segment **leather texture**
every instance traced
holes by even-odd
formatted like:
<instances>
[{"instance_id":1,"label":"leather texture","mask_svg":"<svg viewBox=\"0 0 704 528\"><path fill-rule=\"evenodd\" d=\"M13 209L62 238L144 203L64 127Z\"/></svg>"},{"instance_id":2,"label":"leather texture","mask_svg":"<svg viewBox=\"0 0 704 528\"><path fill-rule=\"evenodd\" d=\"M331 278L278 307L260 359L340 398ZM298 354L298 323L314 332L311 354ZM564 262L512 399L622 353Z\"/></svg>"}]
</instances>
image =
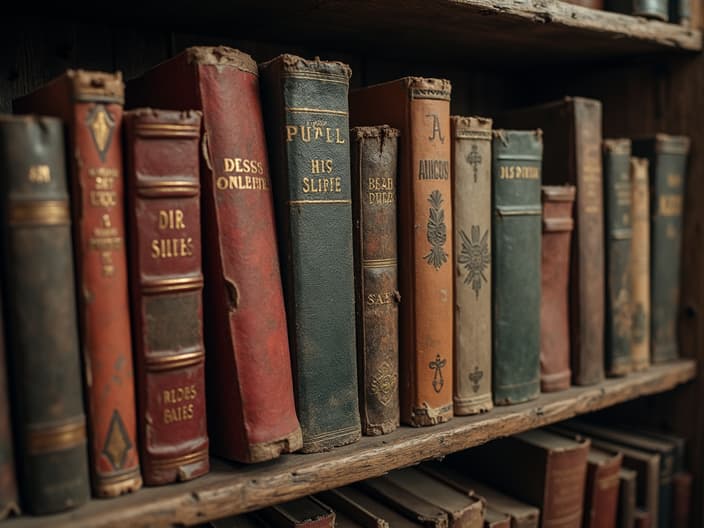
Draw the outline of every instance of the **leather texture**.
<instances>
[{"instance_id":1,"label":"leather texture","mask_svg":"<svg viewBox=\"0 0 704 528\"><path fill-rule=\"evenodd\" d=\"M256 63L247 55L237 50L221 46L190 48L152 69L141 78L128 84L129 105L150 105L176 110L202 110L201 178L205 323L207 411L211 451L218 456L247 463L268 460L301 448L302 437L295 409L287 327L276 241L274 212Z\"/></svg>"},{"instance_id":2,"label":"leather texture","mask_svg":"<svg viewBox=\"0 0 704 528\"><path fill-rule=\"evenodd\" d=\"M140 109L124 113L126 172L132 305L138 404L138 425L143 479L147 485L156 485L194 478L208 472L209 464L205 397L202 290L199 158L201 114L195 110L186 112Z\"/></svg>"},{"instance_id":3,"label":"leather texture","mask_svg":"<svg viewBox=\"0 0 704 528\"><path fill-rule=\"evenodd\" d=\"M687 163L691 140L687 137L658 134L654 137L633 142L633 154L648 159L649 165L651 228L650 234L651 342L651 363L660 363L675 359L679 356L677 332L679 309L680 270L682 237L682 212Z\"/></svg>"},{"instance_id":4,"label":"leather texture","mask_svg":"<svg viewBox=\"0 0 704 528\"><path fill-rule=\"evenodd\" d=\"M632 311L631 332L631 354L634 370L638 371L647 369L650 364L650 329L651 319L650 296L650 213L648 171L648 160L643 158L630 158L630 170L632 194L631 214L632 226L631 251L631 293Z\"/></svg>"},{"instance_id":5,"label":"leather texture","mask_svg":"<svg viewBox=\"0 0 704 528\"><path fill-rule=\"evenodd\" d=\"M70 211L65 159L63 123L55 118L1 116L0 121L0 175L2 218L2 251L5 321L15 429L17 467L24 511L34 514L49 514L72 508L87 502L90 493L85 419L82 395L80 352L77 323ZM0 496L10 492L12 480L4 469Z\"/></svg>"},{"instance_id":6,"label":"leather texture","mask_svg":"<svg viewBox=\"0 0 704 528\"><path fill-rule=\"evenodd\" d=\"M124 85L120 73L69 70L32 93L14 101L14 108L21 113L32 112L59 117L66 123L70 171L79 316L84 365L93 493L99 496L114 496L139 489L142 484L137 446L136 411L130 320L125 233L124 186L122 150L122 117L124 97Z\"/></svg>"},{"instance_id":7,"label":"leather texture","mask_svg":"<svg viewBox=\"0 0 704 528\"><path fill-rule=\"evenodd\" d=\"M632 218L631 214L632 202L632 193L630 175L630 165L631 143L629 139L605 139L603 143L603 159L605 246L606 265L605 270L605 284L606 288L604 353L606 374L613 376L625 375L632 370L631 345L632 300L631 295L631 270Z\"/></svg>"},{"instance_id":8,"label":"leather texture","mask_svg":"<svg viewBox=\"0 0 704 528\"><path fill-rule=\"evenodd\" d=\"M617 521L616 526L619 528L634 528L635 519L636 497L636 478L637 474L634 470L622 468L619 473L619 483L618 502Z\"/></svg>"},{"instance_id":9,"label":"leather texture","mask_svg":"<svg viewBox=\"0 0 704 528\"><path fill-rule=\"evenodd\" d=\"M386 123L400 130L399 155L399 260L402 264L399 280L401 297L400 314L400 401L401 421L412 426L427 426L447 421L453 416L453 363L452 359L453 325L453 288L452 207L450 169L451 144L449 116L451 85L448 80L407 77L352 91L350 95L350 117L354 126Z\"/></svg>"},{"instance_id":10,"label":"leather texture","mask_svg":"<svg viewBox=\"0 0 704 528\"><path fill-rule=\"evenodd\" d=\"M542 244L540 320L541 327L540 346L541 392L550 392L562 390L569 388L571 379L570 360L569 305L569 283L571 244L574 225L573 214L575 195L575 187L571 185L563 186L542 186Z\"/></svg>"},{"instance_id":11,"label":"leather texture","mask_svg":"<svg viewBox=\"0 0 704 528\"><path fill-rule=\"evenodd\" d=\"M0 520L11 514L20 514L18 490L15 469L15 450L13 444L13 432L10 411L10 397L7 372L6 367L7 363L4 333L0 326ZM0 303L0 313L4 313L2 309L2 303ZM4 125L0 117L0 128ZM0 131L0 137L5 136Z\"/></svg>"},{"instance_id":12,"label":"leather texture","mask_svg":"<svg viewBox=\"0 0 704 528\"><path fill-rule=\"evenodd\" d=\"M571 367L574 385L589 385L601 382L604 378L604 267L593 263L604 262L604 235L602 169L602 110L600 101L576 97L568 97L561 100L511 112L502 118L507 126L525 129L540 127L544 131L543 183L547 185L571 184L576 186L575 229L573 236L570 281Z\"/></svg>"},{"instance_id":13,"label":"leather texture","mask_svg":"<svg viewBox=\"0 0 704 528\"><path fill-rule=\"evenodd\" d=\"M493 407L491 377L492 368L491 315L492 270L491 257L491 136L492 120L487 118L451 116L453 213L454 237L454 337L453 366L454 378L453 391L454 411L455 415L465 415L488 411Z\"/></svg>"},{"instance_id":14,"label":"leather texture","mask_svg":"<svg viewBox=\"0 0 704 528\"><path fill-rule=\"evenodd\" d=\"M587 458L587 471L584 508L583 528L615 528L617 520L617 509L619 498L619 475L621 470L622 454L599 451L599 456L595 456L593 447Z\"/></svg>"},{"instance_id":15,"label":"leather texture","mask_svg":"<svg viewBox=\"0 0 704 528\"><path fill-rule=\"evenodd\" d=\"M303 452L315 452L357 441L361 436L358 400L354 299L354 270L350 165L350 144L347 93L351 70L344 63L305 59L291 55L282 55L260 66L267 130L274 182L281 257L294 372L297 409L303 432Z\"/></svg>"},{"instance_id":16,"label":"leather texture","mask_svg":"<svg viewBox=\"0 0 704 528\"><path fill-rule=\"evenodd\" d=\"M266 522L266 527L277 528L335 528L335 512L314 497L305 497L285 503L266 508L257 512L255 515Z\"/></svg>"},{"instance_id":17,"label":"leather texture","mask_svg":"<svg viewBox=\"0 0 704 528\"><path fill-rule=\"evenodd\" d=\"M398 340L398 306L401 300L398 289L396 184L397 172L398 130L387 126L373 127L357 127L350 130L351 142L353 217L355 252L356 324L360 410L362 430L365 435L377 435L389 433L399 427Z\"/></svg>"},{"instance_id":18,"label":"leather texture","mask_svg":"<svg viewBox=\"0 0 704 528\"><path fill-rule=\"evenodd\" d=\"M520 403L537 398L540 392L540 313L541 291L541 161L543 150L542 134L540 130L495 130L493 134L492 153L493 234L492 247L494 263L493 299L493 378L494 404L501 405Z\"/></svg>"}]
</instances>

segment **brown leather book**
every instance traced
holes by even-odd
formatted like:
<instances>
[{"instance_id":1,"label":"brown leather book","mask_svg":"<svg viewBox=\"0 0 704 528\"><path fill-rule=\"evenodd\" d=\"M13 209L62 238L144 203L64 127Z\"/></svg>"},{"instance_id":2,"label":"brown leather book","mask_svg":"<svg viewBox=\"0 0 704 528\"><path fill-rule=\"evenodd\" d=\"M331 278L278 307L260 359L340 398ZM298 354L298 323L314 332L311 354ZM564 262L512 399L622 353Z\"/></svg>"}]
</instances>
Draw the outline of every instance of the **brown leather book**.
<instances>
[{"instance_id":1,"label":"brown leather book","mask_svg":"<svg viewBox=\"0 0 704 528\"><path fill-rule=\"evenodd\" d=\"M452 363L453 309L453 289L452 206L450 174L450 125L449 113L451 85L448 80L407 77L398 80L351 91L350 96L350 121L353 126L386 123L400 130L399 155L399 261L405 265L399 276L401 298L400 313L400 408L402 421L413 426L427 426L447 421L453 416L453 367Z\"/></svg>"},{"instance_id":2,"label":"brown leather book","mask_svg":"<svg viewBox=\"0 0 704 528\"><path fill-rule=\"evenodd\" d=\"M341 514L368 528L411 528L421 526L417 522L411 521L382 502L376 500L356 487L345 486L337 489L324 492L317 495L320 500L332 508L336 514L336 520L340 519Z\"/></svg>"},{"instance_id":3,"label":"brown leather book","mask_svg":"<svg viewBox=\"0 0 704 528\"><path fill-rule=\"evenodd\" d=\"M542 222L541 319L541 345L540 354L541 376L541 392L551 392L569 388L571 379L570 360L569 282L571 241L574 224L573 217L573 209L575 197L575 186L542 186L543 217Z\"/></svg>"},{"instance_id":4,"label":"brown leather book","mask_svg":"<svg viewBox=\"0 0 704 528\"><path fill-rule=\"evenodd\" d=\"M644 510L637 509L634 516L634 520L635 520L634 524L635 528L649 528L653 526L652 517L650 513Z\"/></svg>"},{"instance_id":5,"label":"brown leather book","mask_svg":"<svg viewBox=\"0 0 704 528\"><path fill-rule=\"evenodd\" d=\"M635 521L637 472L633 470L622 467L619 472L619 491L618 498L617 521L616 526L619 528L633 528Z\"/></svg>"},{"instance_id":6,"label":"brown leather book","mask_svg":"<svg viewBox=\"0 0 704 528\"><path fill-rule=\"evenodd\" d=\"M617 509L619 497L619 477L622 460L622 454L609 452L591 445L587 460L587 478L585 492L584 517L583 528L615 528L617 520Z\"/></svg>"},{"instance_id":7,"label":"brown leather book","mask_svg":"<svg viewBox=\"0 0 704 528\"><path fill-rule=\"evenodd\" d=\"M33 112L62 118L67 128L74 236L74 243L81 342L84 358L86 397L93 492L98 496L115 496L138 489L142 486L137 445L135 396L130 321L125 233L124 184L121 137L124 90L121 74L75 70L70 70L30 94L15 100L13 106L17 113Z\"/></svg>"},{"instance_id":8,"label":"brown leather book","mask_svg":"<svg viewBox=\"0 0 704 528\"><path fill-rule=\"evenodd\" d=\"M205 356L202 325L202 294L199 153L201 112L139 109L124 114L126 138L125 146L131 283L140 448L143 478L146 484L155 485L194 478L209 471L204 372Z\"/></svg>"},{"instance_id":9,"label":"brown leather book","mask_svg":"<svg viewBox=\"0 0 704 528\"><path fill-rule=\"evenodd\" d=\"M359 127L351 129L351 140L353 223L355 248L356 326L360 415L363 433L368 436L390 433L399 426L398 343L398 305L400 301L398 286L396 211L396 189L398 130L385 126Z\"/></svg>"},{"instance_id":10,"label":"brown leather book","mask_svg":"<svg viewBox=\"0 0 704 528\"><path fill-rule=\"evenodd\" d=\"M649 202L650 198L648 174L648 160L644 158L630 158L630 171L632 191L631 215L632 219L631 260L631 295L632 299L631 350L633 369L637 371L646 369L650 364L650 207Z\"/></svg>"},{"instance_id":11,"label":"brown leather book","mask_svg":"<svg viewBox=\"0 0 704 528\"><path fill-rule=\"evenodd\" d=\"M692 500L692 490L693 476L690 472L681 471L674 474L672 480L672 498L672 528L686 528L690 526L690 508Z\"/></svg>"},{"instance_id":12,"label":"brown leather book","mask_svg":"<svg viewBox=\"0 0 704 528\"><path fill-rule=\"evenodd\" d=\"M529 108L511 111L498 123L502 126L525 129L542 128L544 136L544 150L542 170L542 182L547 185L560 185L568 183L576 186L575 225L573 237L570 282L571 369L574 383L578 385L596 384L604 379L604 266L594 264L604 262L604 221L602 177L602 107L599 101L577 97L568 97L561 100Z\"/></svg>"},{"instance_id":13,"label":"brown leather book","mask_svg":"<svg viewBox=\"0 0 704 528\"><path fill-rule=\"evenodd\" d=\"M454 397L454 414L465 415L488 411L493 407L491 377L492 368L491 311L492 272L491 251L491 184L491 137L492 119L480 117L465 117L451 116L452 157L451 177L452 181L454 240L454 292L455 298L454 321Z\"/></svg>"},{"instance_id":14,"label":"brown leather book","mask_svg":"<svg viewBox=\"0 0 704 528\"><path fill-rule=\"evenodd\" d=\"M265 522L266 526L273 528L335 528L335 515L334 511L314 497L310 496L277 505L265 508L256 512L254 515Z\"/></svg>"}]
</instances>

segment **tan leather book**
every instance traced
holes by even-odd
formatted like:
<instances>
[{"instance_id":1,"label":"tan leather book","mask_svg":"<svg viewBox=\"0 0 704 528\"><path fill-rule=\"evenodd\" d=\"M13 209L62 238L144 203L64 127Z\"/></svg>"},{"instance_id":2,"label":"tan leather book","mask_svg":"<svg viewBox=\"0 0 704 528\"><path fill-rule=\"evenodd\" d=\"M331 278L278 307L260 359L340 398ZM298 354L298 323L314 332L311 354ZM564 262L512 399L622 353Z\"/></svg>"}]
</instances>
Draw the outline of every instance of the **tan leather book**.
<instances>
[{"instance_id":1,"label":"tan leather book","mask_svg":"<svg viewBox=\"0 0 704 528\"><path fill-rule=\"evenodd\" d=\"M349 100L351 126L370 126L384 123L400 130L399 153L398 194L399 269L400 303L400 405L401 421L414 426L427 426L447 421L453 416L453 367L452 362L453 310L452 266L453 260L452 235L453 231L450 171L450 118L449 114L451 85L448 80L408 77L352 91Z\"/></svg>"},{"instance_id":2,"label":"tan leather book","mask_svg":"<svg viewBox=\"0 0 704 528\"><path fill-rule=\"evenodd\" d=\"M382 502L376 500L358 488L346 486L332 490L326 491L316 495L320 500L332 508L336 513L336 521L344 521L343 516L367 528L413 528L421 525L408 519Z\"/></svg>"},{"instance_id":3,"label":"tan leather book","mask_svg":"<svg viewBox=\"0 0 704 528\"><path fill-rule=\"evenodd\" d=\"M631 351L633 367L635 371L647 369L650 364L650 219L648 165L648 160L644 158L632 158L630 162L632 190L631 212L632 222L631 257L632 335Z\"/></svg>"},{"instance_id":4,"label":"tan leather book","mask_svg":"<svg viewBox=\"0 0 704 528\"><path fill-rule=\"evenodd\" d=\"M492 409L491 362L492 347L491 338L491 165L491 136L492 120L487 118L451 116L453 212L454 238L454 293L455 297L454 318L454 380L453 391L454 411L455 415L470 415Z\"/></svg>"}]
</instances>

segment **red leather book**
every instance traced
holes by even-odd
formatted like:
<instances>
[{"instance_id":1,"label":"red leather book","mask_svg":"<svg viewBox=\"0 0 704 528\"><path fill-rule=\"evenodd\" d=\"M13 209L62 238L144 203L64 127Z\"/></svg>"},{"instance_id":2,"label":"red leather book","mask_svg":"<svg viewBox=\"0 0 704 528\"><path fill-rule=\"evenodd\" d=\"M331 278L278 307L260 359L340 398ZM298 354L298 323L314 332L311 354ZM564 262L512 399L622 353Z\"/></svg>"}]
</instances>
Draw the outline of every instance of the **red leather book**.
<instances>
[{"instance_id":1,"label":"red leather book","mask_svg":"<svg viewBox=\"0 0 704 528\"><path fill-rule=\"evenodd\" d=\"M591 446L587 457L587 476L585 494L583 528L612 528L616 526L619 495L620 473L623 455L619 453L613 453Z\"/></svg>"},{"instance_id":2,"label":"red leather book","mask_svg":"<svg viewBox=\"0 0 704 528\"><path fill-rule=\"evenodd\" d=\"M177 110L197 109L203 112L203 134L201 164L202 206L205 289L205 314L207 396L211 449L214 454L243 462L264 461L301 448L302 436L295 410L287 329L277 251L272 194L260 101L257 65L248 55L227 47L194 47L157 66L128 85L129 105L150 105Z\"/></svg>"},{"instance_id":3,"label":"red leather book","mask_svg":"<svg viewBox=\"0 0 704 528\"><path fill-rule=\"evenodd\" d=\"M139 489L142 485L136 439L136 418L125 240L124 196L121 136L124 90L121 74L75 70L69 70L62 75L30 94L13 101L15 111L21 113L32 112L61 118L67 126L67 138L70 170L75 257L81 339L84 362L90 455L93 492L99 496L113 496Z\"/></svg>"},{"instance_id":4,"label":"red leather book","mask_svg":"<svg viewBox=\"0 0 704 528\"><path fill-rule=\"evenodd\" d=\"M202 293L199 158L201 114L195 110L185 112L141 109L125 113L125 142L132 304L138 403L138 424L143 478L146 484L153 485L194 478L209 471L204 372L205 356L202 327Z\"/></svg>"}]
</instances>

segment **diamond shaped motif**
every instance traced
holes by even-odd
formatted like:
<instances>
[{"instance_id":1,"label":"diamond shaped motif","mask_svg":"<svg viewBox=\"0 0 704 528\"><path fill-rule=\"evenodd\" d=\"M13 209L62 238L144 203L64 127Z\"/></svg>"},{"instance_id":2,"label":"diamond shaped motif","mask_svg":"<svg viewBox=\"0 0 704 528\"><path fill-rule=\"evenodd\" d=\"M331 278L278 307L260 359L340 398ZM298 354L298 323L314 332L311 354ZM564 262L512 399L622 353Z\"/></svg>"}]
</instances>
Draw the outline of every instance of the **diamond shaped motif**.
<instances>
[{"instance_id":1,"label":"diamond shaped motif","mask_svg":"<svg viewBox=\"0 0 704 528\"><path fill-rule=\"evenodd\" d=\"M102 161L105 161L105 157L112 138L115 122L108 112L104 105L98 104L91 111L87 119L88 126L95 145Z\"/></svg>"},{"instance_id":2,"label":"diamond shaped motif","mask_svg":"<svg viewBox=\"0 0 704 528\"><path fill-rule=\"evenodd\" d=\"M105 444L102 451L115 469L121 469L124 465L127 454L132 447L132 444L119 414L116 409L112 416Z\"/></svg>"}]
</instances>

